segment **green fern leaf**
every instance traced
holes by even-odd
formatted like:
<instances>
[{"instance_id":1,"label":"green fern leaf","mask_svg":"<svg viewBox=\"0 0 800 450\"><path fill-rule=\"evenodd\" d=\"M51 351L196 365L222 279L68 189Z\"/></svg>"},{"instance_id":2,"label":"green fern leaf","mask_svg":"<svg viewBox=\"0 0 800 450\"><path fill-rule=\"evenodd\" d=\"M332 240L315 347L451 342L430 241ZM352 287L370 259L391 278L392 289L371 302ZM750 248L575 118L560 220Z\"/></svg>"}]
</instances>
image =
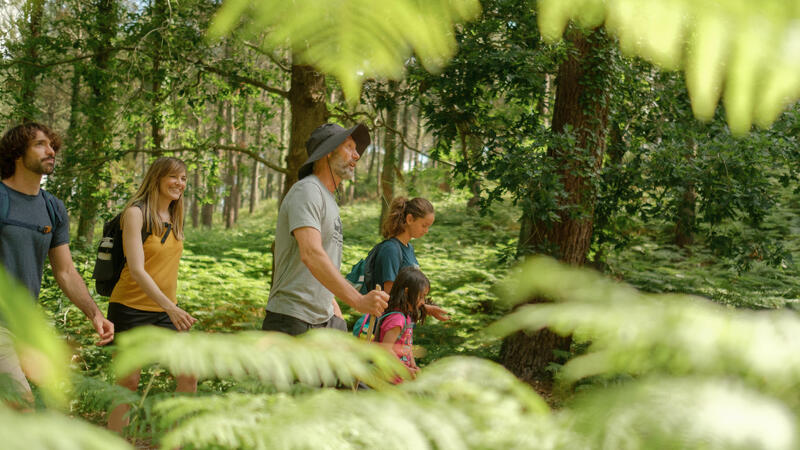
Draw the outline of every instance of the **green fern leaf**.
<instances>
[{"instance_id":1,"label":"green fern leaf","mask_svg":"<svg viewBox=\"0 0 800 450\"><path fill-rule=\"evenodd\" d=\"M174 374L192 374L200 378L225 377L236 379L254 378L274 385L280 390L288 390L296 380L309 386L334 385L339 382L349 385L359 379L377 388L387 387L387 381L397 376L408 377L408 372L396 357L377 345L364 343L341 331L321 329L312 331L298 338L279 333L253 331L232 334L178 333L153 327L143 327L120 335L117 339L119 350L114 362L115 373L120 376L145 365L158 363Z\"/></svg>"},{"instance_id":2,"label":"green fern leaf","mask_svg":"<svg viewBox=\"0 0 800 450\"><path fill-rule=\"evenodd\" d=\"M105 450L128 449L132 448L127 442L116 435L104 429L79 420L73 419L56 412L21 413L10 409L0 403L0 440L3 449L12 450L31 450L48 449L71 450Z\"/></svg>"},{"instance_id":3,"label":"green fern leaf","mask_svg":"<svg viewBox=\"0 0 800 450\"><path fill-rule=\"evenodd\" d=\"M65 408L67 401L66 393L69 389L68 366L69 350L62 340L58 338L52 326L48 324L42 313L37 307L29 292L22 286L10 278L4 268L0 268L0 325L5 327L13 333L17 355L28 377L41 388L46 403L52 407Z\"/></svg>"},{"instance_id":4,"label":"green fern leaf","mask_svg":"<svg viewBox=\"0 0 800 450\"><path fill-rule=\"evenodd\" d=\"M347 98L354 102L358 100L362 80L375 77L399 78L413 49L420 62L429 70L438 70L452 56L457 48L451 31L455 23L476 17L480 11L480 3L476 0L398 0L377 4L370 0L297 0L290 2L275 0L227 0L220 9L209 32L211 37L219 37L234 29L242 17L247 17L244 26L245 33L255 35L267 31L265 46L269 48L289 46L300 63L310 64L323 72L334 75L340 82Z\"/></svg>"},{"instance_id":5,"label":"green fern leaf","mask_svg":"<svg viewBox=\"0 0 800 450\"><path fill-rule=\"evenodd\" d=\"M551 41L559 40L570 18L585 28L603 25L618 37L621 49L627 54L641 56L666 69L681 69L685 71L694 114L700 119L711 120L721 93L726 107L727 118L733 132L739 134L747 132L754 120L761 127L768 127L785 107L796 101L800 95L800 4L792 1L776 0L743 1L739 0L656 0L651 1L629 0L541 0L537 2L540 29L544 38Z\"/></svg>"}]
</instances>

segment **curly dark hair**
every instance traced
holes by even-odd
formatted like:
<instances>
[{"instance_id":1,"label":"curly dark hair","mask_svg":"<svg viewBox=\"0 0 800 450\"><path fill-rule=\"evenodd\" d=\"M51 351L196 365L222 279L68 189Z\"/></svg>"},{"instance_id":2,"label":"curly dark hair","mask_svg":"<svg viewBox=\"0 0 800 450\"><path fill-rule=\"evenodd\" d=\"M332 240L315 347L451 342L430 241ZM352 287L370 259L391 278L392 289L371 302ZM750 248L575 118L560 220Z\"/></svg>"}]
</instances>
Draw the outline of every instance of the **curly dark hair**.
<instances>
[{"instance_id":1,"label":"curly dark hair","mask_svg":"<svg viewBox=\"0 0 800 450\"><path fill-rule=\"evenodd\" d=\"M61 148L61 140L57 133L48 127L42 124L33 122L28 122L14 127L7 131L0 140L0 176L3 180L14 175L16 164L16 160L24 155L31 142L36 136L37 131L43 132L50 140L50 145L56 153Z\"/></svg>"}]
</instances>

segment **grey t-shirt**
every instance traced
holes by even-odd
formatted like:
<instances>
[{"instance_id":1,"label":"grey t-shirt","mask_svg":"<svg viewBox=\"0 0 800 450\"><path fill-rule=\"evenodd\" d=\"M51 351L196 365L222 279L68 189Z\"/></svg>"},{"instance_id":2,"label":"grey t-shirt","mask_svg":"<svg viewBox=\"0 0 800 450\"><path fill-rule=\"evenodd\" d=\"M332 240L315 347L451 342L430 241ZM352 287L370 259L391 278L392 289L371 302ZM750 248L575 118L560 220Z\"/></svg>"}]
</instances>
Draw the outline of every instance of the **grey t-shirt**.
<instances>
[{"instance_id":1,"label":"grey t-shirt","mask_svg":"<svg viewBox=\"0 0 800 450\"><path fill-rule=\"evenodd\" d=\"M274 282L271 289L266 310L291 316L311 324L320 324L330 319L333 315L333 294L318 281L300 259L299 249L293 231L302 227L311 227L317 229L320 233L323 248L336 268L339 269L341 264L343 239L339 208L333 195L313 173L294 184L285 197L280 208L277 222L275 243Z\"/></svg>"},{"instance_id":2,"label":"grey t-shirt","mask_svg":"<svg viewBox=\"0 0 800 450\"><path fill-rule=\"evenodd\" d=\"M40 291L44 264L50 249L69 243L69 229L68 216L63 202L56 200L59 216L64 218L63 222L49 233L45 234L29 228L12 225L3 225L0 231L0 259L8 272L24 284L30 291L34 299L38 299ZM55 226L51 222L43 194L40 190L38 195L27 195L14 190L6 186L9 197L9 205L8 218L25 223L43 226Z\"/></svg>"}]
</instances>

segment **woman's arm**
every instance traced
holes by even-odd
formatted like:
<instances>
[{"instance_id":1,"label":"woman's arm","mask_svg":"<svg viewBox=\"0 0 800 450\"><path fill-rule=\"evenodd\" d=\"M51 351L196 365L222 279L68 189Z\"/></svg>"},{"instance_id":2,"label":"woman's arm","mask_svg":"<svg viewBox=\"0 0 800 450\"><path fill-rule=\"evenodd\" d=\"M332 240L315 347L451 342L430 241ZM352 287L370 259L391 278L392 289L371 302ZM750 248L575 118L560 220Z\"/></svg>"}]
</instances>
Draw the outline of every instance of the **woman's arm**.
<instances>
[{"instance_id":1,"label":"woman's arm","mask_svg":"<svg viewBox=\"0 0 800 450\"><path fill-rule=\"evenodd\" d=\"M178 330L183 331L188 330L197 320L175 304L163 293L144 268L144 258L143 243L141 237L141 232L143 224L143 215L140 208L134 206L128 208L124 213L123 242L123 248L126 258L126 262L132 278L145 293L157 304L162 307Z\"/></svg>"}]
</instances>

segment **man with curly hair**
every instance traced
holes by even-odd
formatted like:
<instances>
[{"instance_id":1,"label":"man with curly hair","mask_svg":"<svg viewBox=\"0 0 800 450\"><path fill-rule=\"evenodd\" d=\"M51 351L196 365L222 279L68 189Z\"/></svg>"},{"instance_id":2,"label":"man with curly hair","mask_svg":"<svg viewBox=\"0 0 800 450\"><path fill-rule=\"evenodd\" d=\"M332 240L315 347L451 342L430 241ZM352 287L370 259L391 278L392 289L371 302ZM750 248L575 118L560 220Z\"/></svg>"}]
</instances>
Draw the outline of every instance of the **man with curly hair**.
<instances>
[{"instance_id":1,"label":"man with curly hair","mask_svg":"<svg viewBox=\"0 0 800 450\"><path fill-rule=\"evenodd\" d=\"M0 140L0 238L0 261L9 274L27 287L34 299L39 297L45 259L49 259L55 280L65 294L89 319L100 337L97 345L105 345L113 339L113 324L106 320L89 293L84 281L75 268L69 247L69 223L64 203L40 187L43 176L53 174L55 158L61 143L58 135L45 125L34 123L27 123L15 127L6 132ZM16 382L24 398L31 399L30 388L22 371L13 346L12 337L0 318L0 375L6 375Z\"/></svg>"}]
</instances>

